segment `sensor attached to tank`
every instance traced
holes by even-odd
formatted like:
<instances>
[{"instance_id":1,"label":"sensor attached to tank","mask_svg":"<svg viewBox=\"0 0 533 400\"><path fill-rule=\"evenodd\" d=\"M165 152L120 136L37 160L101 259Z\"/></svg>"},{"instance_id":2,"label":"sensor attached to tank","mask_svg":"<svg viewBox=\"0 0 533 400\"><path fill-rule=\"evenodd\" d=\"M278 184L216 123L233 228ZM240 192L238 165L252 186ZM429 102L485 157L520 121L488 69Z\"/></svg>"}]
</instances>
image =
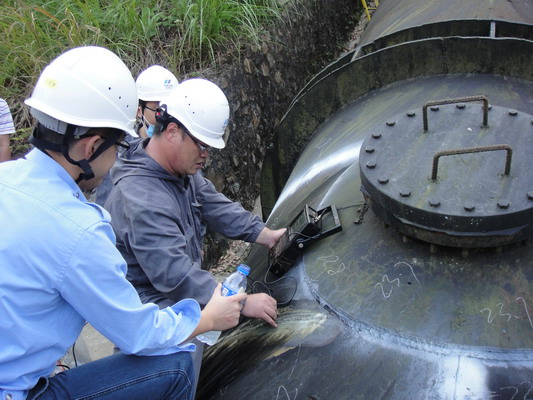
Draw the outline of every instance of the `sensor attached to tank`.
<instances>
[{"instance_id":1,"label":"sensor attached to tank","mask_svg":"<svg viewBox=\"0 0 533 400\"><path fill-rule=\"evenodd\" d=\"M283 236L279 239L269 252L269 271L276 275L280 276L287 272L292 266L300 255L302 250L310 244L318 240L326 237L343 229L342 228L335 205L328 206L320 210L316 211L308 205L305 205L304 209L293 219Z\"/></svg>"}]
</instances>

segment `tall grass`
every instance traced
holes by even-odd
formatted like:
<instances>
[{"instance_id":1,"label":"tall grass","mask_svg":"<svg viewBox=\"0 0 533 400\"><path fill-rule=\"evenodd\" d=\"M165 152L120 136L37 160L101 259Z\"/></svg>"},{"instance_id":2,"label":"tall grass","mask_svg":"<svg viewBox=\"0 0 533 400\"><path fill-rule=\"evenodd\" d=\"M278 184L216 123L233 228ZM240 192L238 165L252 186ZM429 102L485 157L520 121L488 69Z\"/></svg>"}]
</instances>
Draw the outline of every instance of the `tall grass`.
<instances>
[{"instance_id":1,"label":"tall grass","mask_svg":"<svg viewBox=\"0 0 533 400\"><path fill-rule=\"evenodd\" d=\"M14 115L17 128L22 129L29 127L28 110L21 104L30 94L33 86L42 70L52 59L69 48L84 45L98 45L108 47L122 58L135 76L148 65L159 63L174 71L178 76L212 66L217 63L223 53L237 53L242 43L258 42L263 25L279 17L288 0L81 0L2 0L0 7L0 59L4 60L0 71L0 96L8 101Z\"/></svg>"},{"instance_id":2,"label":"tall grass","mask_svg":"<svg viewBox=\"0 0 533 400\"><path fill-rule=\"evenodd\" d=\"M166 38L160 38L166 49L178 49L178 54L189 64L202 66L207 61L213 64L217 59L217 53L224 49L233 48L238 50L241 41L258 43L261 24L273 18L279 18L280 10L277 0L201 0L191 1L175 0L165 4L167 8L173 8L178 11L179 19L166 22L169 26L177 30L177 34Z\"/></svg>"}]
</instances>

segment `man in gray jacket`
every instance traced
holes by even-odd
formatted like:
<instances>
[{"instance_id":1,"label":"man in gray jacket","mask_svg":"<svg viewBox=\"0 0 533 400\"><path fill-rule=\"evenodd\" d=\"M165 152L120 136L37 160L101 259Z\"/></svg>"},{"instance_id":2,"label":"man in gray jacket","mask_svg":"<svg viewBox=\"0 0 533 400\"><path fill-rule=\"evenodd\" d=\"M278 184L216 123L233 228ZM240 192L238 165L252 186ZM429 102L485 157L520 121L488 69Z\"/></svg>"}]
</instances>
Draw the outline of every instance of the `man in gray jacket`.
<instances>
[{"instance_id":1,"label":"man in gray jacket","mask_svg":"<svg viewBox=\"0 0 533 400\"><path fill-rule=\"evenodd\" d=\"M167 98L162 99L156 118L157 123L153 137L134 144L117 162L111 172L114 186L105 205L112 217L112 225L117 237L117 247L129 265L127 277L137 290L143 302L153 302L163 308L185 298L195 298L202 308L209 300L216 285L215 277L209 272L201 269L203 239L207 228L229 237L257 243L271 248L286 229L271 230L257 217L216 190L213 184L198 172L205 165L209 147L221 148L225 146L223 136L229 116L228 100L218 86L204 79L189 79L178 85ZM276 328L277 303L271 296L261 293L249 295L242 312L244 316L263 319Z\"/></svg>"}]
</instances>

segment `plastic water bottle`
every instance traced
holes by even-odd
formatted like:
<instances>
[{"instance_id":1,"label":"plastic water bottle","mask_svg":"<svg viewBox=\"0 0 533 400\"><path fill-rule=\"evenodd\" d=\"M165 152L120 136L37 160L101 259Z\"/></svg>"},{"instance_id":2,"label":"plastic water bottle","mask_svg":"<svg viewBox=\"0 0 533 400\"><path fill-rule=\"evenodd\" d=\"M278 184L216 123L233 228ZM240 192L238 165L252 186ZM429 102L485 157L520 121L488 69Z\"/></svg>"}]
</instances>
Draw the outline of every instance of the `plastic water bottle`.
<instances>
[{"instance_id":1,"label":"plastic water bottle","mask_svg":"<svg viewBox=\"0 0 533 400\"><path fill-rule=\"evenodd\" d=\"M230 296L234 295L238 293L242 293L246 291L247 283L247 275L249 274L250 268L244 264L240 264L237 268L237 270L227 277L224 281L222 285L221 292L222 296ZM209 331L197 336L197 339L206 344L211 345L215 344L219 337L222 331Z\"/></svg>"}]
</instances>

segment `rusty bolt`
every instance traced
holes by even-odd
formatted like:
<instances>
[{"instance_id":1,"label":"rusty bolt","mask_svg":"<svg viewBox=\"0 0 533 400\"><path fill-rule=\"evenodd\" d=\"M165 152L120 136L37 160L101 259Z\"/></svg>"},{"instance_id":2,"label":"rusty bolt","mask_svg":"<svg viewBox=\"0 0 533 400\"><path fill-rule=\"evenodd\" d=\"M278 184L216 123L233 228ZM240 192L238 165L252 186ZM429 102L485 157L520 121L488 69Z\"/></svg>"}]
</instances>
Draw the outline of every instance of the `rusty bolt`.
<instances>
[{"instance_id":1,"label":"rusty bolt","mask_svg":"<svg viewBox=\"0 0 533 400\"><path fill-rule=\"evenodd\" d=\"M435 208L440 206L441 204L439 200L435 199L431 199L429 200L429 204L431 207L435 207Z\"/></svg>"},{"instance_id":2,"label":"rusty bolt","mask_svg":"<svg viewBox=\"0 0 533 400\"><path fill-rule=\"evenodd\" d=\"M475 211L475 206L472 204L467 204L464 206L464 210L470 212Z\"/></svg>"},{"instance_id":3,"label":"rusty bolt","mask_svg":"<svg viewBox=\"0 0 533 400\"><path fill-rule=\"evenodd\" d=\"M505 209L509 208L510 205L509 201L505 200L499 200L497 203L498 207L501 209Z\"/></svg>"}]
</instances>

